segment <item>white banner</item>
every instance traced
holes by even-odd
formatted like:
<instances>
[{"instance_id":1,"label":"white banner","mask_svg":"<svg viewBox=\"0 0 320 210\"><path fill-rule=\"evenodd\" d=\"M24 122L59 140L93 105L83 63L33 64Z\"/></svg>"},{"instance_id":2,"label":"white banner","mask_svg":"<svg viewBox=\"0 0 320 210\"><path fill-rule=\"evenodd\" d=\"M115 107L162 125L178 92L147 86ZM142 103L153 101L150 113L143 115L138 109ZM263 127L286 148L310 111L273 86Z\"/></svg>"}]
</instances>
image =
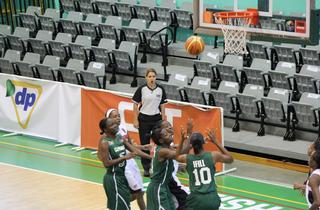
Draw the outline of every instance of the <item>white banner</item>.
<instances>
[{"instance_id":1,"label":"white banner","mask_svg":"<svg viewBox=\"0 0 320 210\"><path fill-rule=\"evenodd\" d=\"M13 132L42 137L59 141L65 143L71 143L76 145L80 145L81 107L81 87L63 83L61 83L16 76L12 75L0 74L0 129Z\"/></svg>"}]
</instances>

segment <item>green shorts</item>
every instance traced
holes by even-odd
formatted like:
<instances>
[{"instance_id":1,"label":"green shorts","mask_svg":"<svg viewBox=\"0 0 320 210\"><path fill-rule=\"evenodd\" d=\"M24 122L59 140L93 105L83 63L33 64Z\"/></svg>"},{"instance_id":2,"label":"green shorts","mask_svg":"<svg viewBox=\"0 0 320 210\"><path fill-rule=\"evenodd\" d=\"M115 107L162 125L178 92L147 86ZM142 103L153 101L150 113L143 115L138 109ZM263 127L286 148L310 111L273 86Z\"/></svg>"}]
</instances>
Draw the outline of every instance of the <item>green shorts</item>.
<instances>
[{"instance_id":1,"label":"green shorts","mask_svg":"<svg viewBox=\"0 0 320 210\"><path fill-rule=\"evenodd\" d=\"M188 210L197 210L201 209L212 210L218 210L221 202L221 200L217 193L218 192L212 192L204 194L198 193L193 193L189 194L186 201L187 209Z\"/></svg>"},{"instance_id":2,"label":"green shorts","mask_svg":"<svg viewBox=\"0 0 320 210\"><path fill-rule=\"evenodd\" d=\"M172 199L172 196L169 189L168 185L162 185L158 183L153 183L151 182L148 187L147 190L147 210L157 210L161 209L168 210L174 210L176 209L174 203Z\"/></svg>"},{"instance_id":3,"label":"green shorts","mask_svg":"<svg viewBox=\"0 0 320 210\"><path fill-rule=\"evenodd\" d=\"M107 197L107 208L111 209L112 210L130 210L130 192L128 184L126 179L124 175L118 175L105 173L103 184Z\"/></svg>"}]
</instances>

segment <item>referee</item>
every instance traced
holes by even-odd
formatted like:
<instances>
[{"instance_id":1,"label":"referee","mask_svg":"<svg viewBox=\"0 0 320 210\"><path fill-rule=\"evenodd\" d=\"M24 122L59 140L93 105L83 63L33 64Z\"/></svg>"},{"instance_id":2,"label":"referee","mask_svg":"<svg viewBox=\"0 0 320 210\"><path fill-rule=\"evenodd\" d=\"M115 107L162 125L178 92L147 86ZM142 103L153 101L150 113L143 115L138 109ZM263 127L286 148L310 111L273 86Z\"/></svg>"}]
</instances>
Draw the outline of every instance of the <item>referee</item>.
<instances>
[{"instance_id":1,"label":"referee","mask_svg":"<svg viewBox=\"0 0 320 210\"><path fill-rule=\"evenodd\" d=\"M165 90L160 86L156 84L156 79L157 73L152 67L146 70L145 78L147 83L138 88L135 93L132 99L134 103L134 127L138 129L139 133L140 141L141 145L150 144L150 133L152 129L160 120L164 119L164 104L167 103ZM143 166L144 170L144 177L150 177L151 160L147 159L141 158L141 162ZM150 154L150 151L143 151L149 154Z\"/></svg>"}]
</instances>

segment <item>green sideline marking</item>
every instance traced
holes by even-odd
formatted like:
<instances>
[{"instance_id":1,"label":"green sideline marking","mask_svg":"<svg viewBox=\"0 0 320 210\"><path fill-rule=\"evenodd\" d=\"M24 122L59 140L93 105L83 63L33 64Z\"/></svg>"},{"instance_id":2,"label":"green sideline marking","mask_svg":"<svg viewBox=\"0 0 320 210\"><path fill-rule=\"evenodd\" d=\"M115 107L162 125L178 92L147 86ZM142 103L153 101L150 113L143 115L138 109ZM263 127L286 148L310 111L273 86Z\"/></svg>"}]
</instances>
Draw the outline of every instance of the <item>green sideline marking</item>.
<instances>
[{"instance_id":1,"label":"green sideline marking","mask_svg":"<svg viewBox=\"0 0 320 210\"><path fill-rule=\"evenodd\" d=\"M13 136L15 137L0 138L0 162L38 170L61 175L84 180L100 183L105 172L104 168L100 161L97 159L96 155L92 155L90 150L86 150L79 152L71 151L72 145L62 147L54 148L55 142L24 136ZM222 176L216 178L217 187L222 201L221 209L270 209L274 210L281 209L306 209L306 201L298 192L285 187L248 180L230 176ZM182 183L188 185L188 178L186 174L178 174ZM144 178L145 185L147 185L150 179ZM0 135L5 134L0 131Z\"/></svg>"}]
</instances>

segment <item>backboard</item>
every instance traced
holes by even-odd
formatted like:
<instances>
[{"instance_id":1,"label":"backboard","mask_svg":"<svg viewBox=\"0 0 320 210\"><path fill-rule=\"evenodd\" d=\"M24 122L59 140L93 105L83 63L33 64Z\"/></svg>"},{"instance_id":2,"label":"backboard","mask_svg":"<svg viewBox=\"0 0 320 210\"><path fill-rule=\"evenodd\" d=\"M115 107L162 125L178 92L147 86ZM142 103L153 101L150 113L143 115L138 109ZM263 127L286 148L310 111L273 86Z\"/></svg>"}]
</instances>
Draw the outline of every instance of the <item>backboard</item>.
<instances>
[{"instance_id":1,"label":"backboard","mask_svg":"<svg viewBox=\"0 0 320 210\"><path fill-rule=\"evenodd\" d=\"M298 43L312 45L319 43L319 11L315 9L315 0L194 0L194 33L222 36L221 27L220 25L214 22L213 14L216 12L227 11L242 11L252 7L259 10L259 25L247 27L247 38L251 40L256 40L278 42Z\"/></svg>"}]
</instances>

